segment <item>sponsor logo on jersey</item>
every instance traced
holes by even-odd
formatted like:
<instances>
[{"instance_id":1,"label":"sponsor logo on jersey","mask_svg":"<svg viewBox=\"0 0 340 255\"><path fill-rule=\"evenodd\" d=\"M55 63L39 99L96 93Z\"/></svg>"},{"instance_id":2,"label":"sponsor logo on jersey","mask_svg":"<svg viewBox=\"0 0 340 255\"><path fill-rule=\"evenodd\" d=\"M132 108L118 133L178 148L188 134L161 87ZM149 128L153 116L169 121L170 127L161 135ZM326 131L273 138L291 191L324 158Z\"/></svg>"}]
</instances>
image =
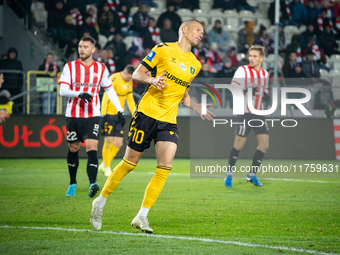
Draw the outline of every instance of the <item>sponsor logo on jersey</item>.
<instances>
[{"instance_id":1,"label":"sponsor logo on jersey","mask_svg":"<svg viewBox=\"0 0 340 255\"><path fill-rule=\"evenodd\" d=\"M99 85L95 84L86 82L88 83L86 83L74 82L73 85L75 87L90 87L92 88L93 87L95 88Z\"/></svg>"},{"instance_id":2,"label":"sponsor logo on jersey","mask_svg":"<svg viewBox=\"0 0 340 255\"><path fill-rule=\"evenodd\" d=\"M182 61L180 64L180 66L184 71L186 71L186 67Z\"/></svg>"},{"instance_id":3,"label":"sponsor logo on jersey","mask_svg":"<svg viewBox=\"0 0 340 255\"><path fill-rule=\"evenodd\" d=\"M182 81L184 80L180 79L173 75L169 72L168 72L166 76L169 81L174 81L175 83L185 87L188 87L190 84L190 82L186 81Z\"/></svg>"},{"instance_id":4,"label":"sponsor logo on jersey","mask_svg":"<svg viewBox=\"0 0 340 255\"><path fill-rule=\"evenodd\" d=\"M152 51L147 55L146 59L150 61L151 62L156 54L156 52Z\"/></svg>"}]
</instances>

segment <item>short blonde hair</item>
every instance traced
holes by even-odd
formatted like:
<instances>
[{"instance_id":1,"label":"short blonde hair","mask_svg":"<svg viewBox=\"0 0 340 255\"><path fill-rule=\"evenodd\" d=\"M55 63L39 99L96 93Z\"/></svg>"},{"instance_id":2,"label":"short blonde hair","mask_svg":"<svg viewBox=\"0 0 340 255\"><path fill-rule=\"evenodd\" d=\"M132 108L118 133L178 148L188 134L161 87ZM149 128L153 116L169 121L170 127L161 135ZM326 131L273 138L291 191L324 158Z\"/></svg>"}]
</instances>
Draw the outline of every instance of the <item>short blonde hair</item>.
<instances>
[{"instance_id":1,"label":"short blonde hair","mask_svg":"<svg viewBox=\"0 0 340 255\"><path fill-rule=\"evenodd\" d=\"M250 51L255 50L259 51L260 55L260 56L264 56L265 54L265 48L263 46L259 45L253 45L249 48L248 53L250 53Z\"/></svg>"}]
</instances>

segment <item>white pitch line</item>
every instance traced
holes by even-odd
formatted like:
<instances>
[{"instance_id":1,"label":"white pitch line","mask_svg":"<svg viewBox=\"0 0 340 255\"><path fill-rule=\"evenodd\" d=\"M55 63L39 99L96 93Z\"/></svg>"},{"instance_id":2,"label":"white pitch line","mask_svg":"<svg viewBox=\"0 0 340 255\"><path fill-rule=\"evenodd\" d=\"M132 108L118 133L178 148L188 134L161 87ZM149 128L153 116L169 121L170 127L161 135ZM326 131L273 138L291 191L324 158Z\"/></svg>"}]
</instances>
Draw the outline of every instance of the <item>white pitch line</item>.
<instances>
[{"instance_id":1,"label":"white pitch line","mask_svg":"<svg viewBox=\"0 0 340 255\"><path fill-rule=\"evenodd\" d=\"M303 182L320 183L340 183L340 182L332 181L313 180L292 179L274 178L273 178L261 178L261 179L282 181ZM168 175L179 176L189 176L192 174L176 173L171 173ZM221 177L221 178L226 176L222 175L206 175L206 176L211 178L216 177L216 178ZM155 174L155 172L130 172L132 173L136 173L143 174L143 173L148 174ZM195 176L203 178L204 175L194 174ZM237 176L236 178L238 178Z\"/></svg>"},{"instance_id":2,"label":"white pitch line","mask_svg":"<svg viewBox=\"0 0 340 255\"><path fill-rule=\"evenodd\" d=\"M18 226L14 226L2 225L0 228L21 229L47 230L65 231L72 232L89 232L101 234L111 234L115 235L134 236L140 236L150 238L176 239L181 240L197 241L202 242L214 243L229 244L249 247L260 248L277 249L289 251L307 253L313 254L330 255L339 255L339 254L323 252L322 251L308 250L297 248L288 247L282 246L276 246L257 244L240 242L236 241L228 241L211 239L205 238L189 237L181 236L159 235L155 234L135 233L124 232L104 231L97 231L86 229L71 229L55 227L36 227Z\"/></svg>"}]
</instances>

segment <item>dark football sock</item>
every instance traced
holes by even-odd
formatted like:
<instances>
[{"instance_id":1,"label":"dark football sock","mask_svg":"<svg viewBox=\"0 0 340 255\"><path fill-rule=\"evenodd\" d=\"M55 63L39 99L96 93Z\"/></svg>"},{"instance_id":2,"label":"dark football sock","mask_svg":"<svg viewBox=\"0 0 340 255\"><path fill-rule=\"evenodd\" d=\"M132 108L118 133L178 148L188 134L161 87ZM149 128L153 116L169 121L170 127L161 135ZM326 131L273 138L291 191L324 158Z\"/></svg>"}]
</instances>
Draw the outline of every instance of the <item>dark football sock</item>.
<instances>
[{"instance_id":1,"label":"dark football sock","mask_svg":"<svg viewBox=\"0 0 340 255\"><path fill-rule=\"evenodd\" d=\"M91 184L96 182L96 180L98 169L98 164L97 151L93 150L87 152L88 157L87 166L87 172L90 183Z\"/></svg>"},{"instance_id":2,"label":"dark football sock","mask_svg":"<svg viewBox=\"0 0 340 255\"><path fill-rule=\"evenodd\" d=\"M237 160L239 153L240 152L233 147L230 152L229 159L228 167L228 171L227 174L230 173L232 173L232 167L236 165L235 164Z\"/></svg>"},{"instance_id":3,"label":"dark football sock","mask_svg":"<svg viewBox=\"0 0 340 255\"><path fill-rule=\"evenodd\" d=\"M70 185L75 184L76 184L76 176L79 163L78 151L73 153L69 149L67 156L67 160L69 172L70 178Z\"/></svg>"},{"instance_id":4,"label":"dark football sock","mask_svg":"<svg viewBox=\"0 0 340 255\"><path fill-rule=\"evenodd\" d=\"M252 167L250 172L252 173L256 173L258 169L262 162L262 160L264 156L265 153L261 152L263 151L257 150L256 151L254 155L253 160Z\"/></svg>"}]
</instances>

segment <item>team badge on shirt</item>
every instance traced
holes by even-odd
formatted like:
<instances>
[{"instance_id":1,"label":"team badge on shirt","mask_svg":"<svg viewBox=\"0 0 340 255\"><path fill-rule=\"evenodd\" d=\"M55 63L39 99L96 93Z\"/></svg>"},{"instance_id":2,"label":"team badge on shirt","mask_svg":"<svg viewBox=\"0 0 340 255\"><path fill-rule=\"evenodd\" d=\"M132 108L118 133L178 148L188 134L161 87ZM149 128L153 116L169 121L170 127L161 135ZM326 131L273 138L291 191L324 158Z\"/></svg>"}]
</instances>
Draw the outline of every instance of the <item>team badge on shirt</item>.
<instances>
[{"instance_id":1,"label":"team badge on shirt","mask_svg":"<svg viewBox=\"0 0 340 255\"><path fill-rule=\"evenodd\" d=\"M152 51L147 55L146 59L150 61L151 62L156 54L156 52Z\"/></svg>"},{"instance_id":2,"label":"team badge on shirt","mask_svg":"<svg viewBox=\"0 0 340 255\"><path fill-rule=\"evenodd\" d=\"M196 71L196 69L192 67L190 67L190 71L191 75L194 75Z\"/></svg>"}]
</instances>

